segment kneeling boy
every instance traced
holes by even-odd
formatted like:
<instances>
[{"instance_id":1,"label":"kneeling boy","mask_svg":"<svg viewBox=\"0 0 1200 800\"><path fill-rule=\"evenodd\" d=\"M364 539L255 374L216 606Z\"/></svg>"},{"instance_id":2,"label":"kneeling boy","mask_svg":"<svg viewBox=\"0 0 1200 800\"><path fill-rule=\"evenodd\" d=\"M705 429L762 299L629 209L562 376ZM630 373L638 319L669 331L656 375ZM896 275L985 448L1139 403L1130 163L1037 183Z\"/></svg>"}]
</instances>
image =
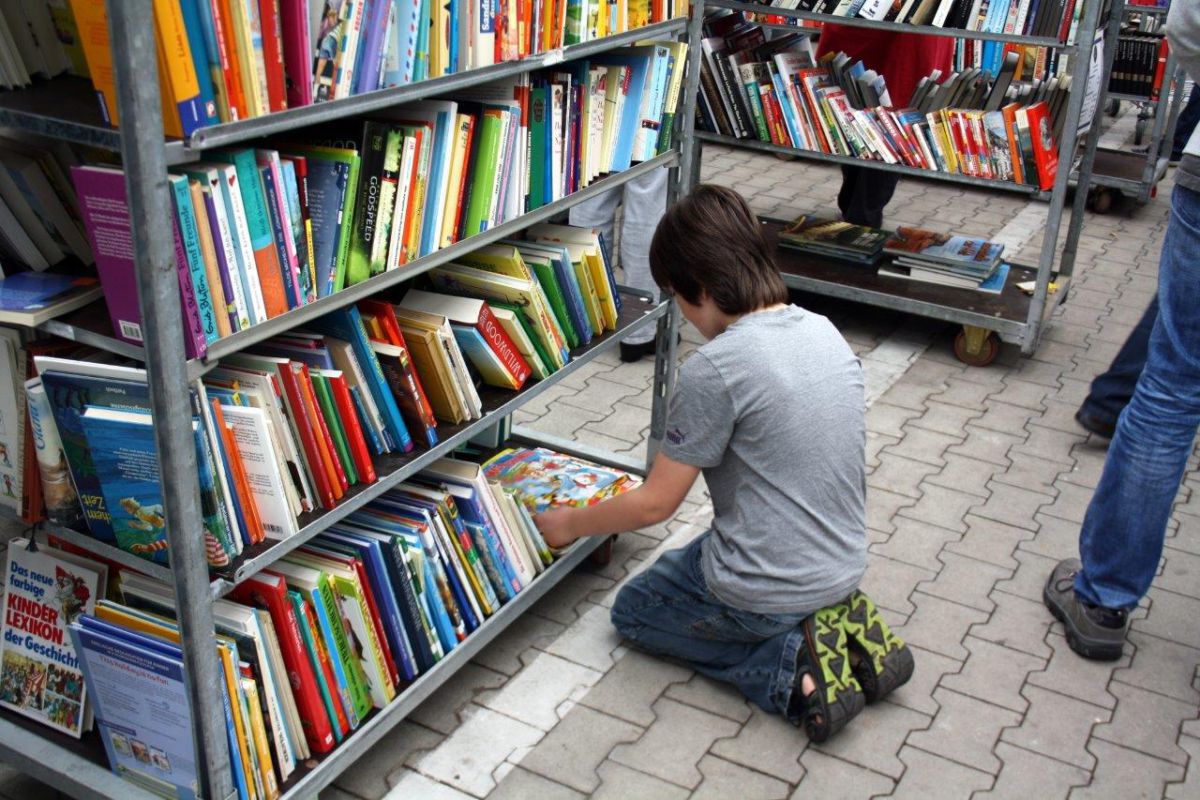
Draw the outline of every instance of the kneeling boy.
<instances>
[{"instance_id":1,"label":"kneeling boy","mask_svg":"<svg viewBox=\"0 0 1200 800\"><path fill-rule=\"evenodd\" d=\"M649 259L656 283L675 297L684 316L709 340L680 367L664 443L642 488L589 508L555 511L538 516L538 524L551 546L563 546L581 536L604 535L653 525L672 517L702 470L715 508L712 529L681 549L667 553L620 589L611 614L620 633L644 650L681 660L710 677L732 683L758 705L804 726L811 740L824 741L864 706L907 680L912 670L911 652L889 630L858 586L866 565L863 376L858 359L828 319L787 303L787 294L757 220L741 196L726 188L703 184L667 212L654 236Z\"/></svg>"}]
</instances>

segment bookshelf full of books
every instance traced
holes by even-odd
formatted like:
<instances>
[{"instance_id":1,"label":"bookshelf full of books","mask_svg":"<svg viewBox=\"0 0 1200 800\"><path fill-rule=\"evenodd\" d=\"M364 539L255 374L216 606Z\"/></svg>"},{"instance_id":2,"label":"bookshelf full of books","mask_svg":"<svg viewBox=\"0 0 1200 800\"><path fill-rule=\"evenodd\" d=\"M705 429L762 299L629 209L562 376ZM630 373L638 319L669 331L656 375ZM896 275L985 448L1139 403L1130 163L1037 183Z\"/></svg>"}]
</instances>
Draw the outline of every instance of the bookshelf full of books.
<instances>
[{"instance_id":1,"label":"bookshelf full of books","mask_svg":"<svg viewBox=\"0 0 1200 800\"><path fill-rule=\"evenodd\" d=\"M0 297L27 301L0 324L0 422L0 473L0 516L30 526L7 550L5 631L0 640L0 757L71 795L108 798L213 797L264 800L315 796L598 547L595 539L555 552L543 540L532 517L549 508L590 504L638 485L646 463L510 425L511 413L644 326L658 327L651 445L660 435L675 364L675 306L621 286L611 244L598 231L564 224L571 206L658 169L680 167L680 144L689 127L687 20L668 2L503 3L76 1L2 5L0 39L20 41L1 64L0 174Z\"/></svg>"},{"instance_id":2,"label":"bookshelf full of books","mask_svg":"<svg viewBox=\"0 0 1200 800\"><path fill-rule=\"evenodd\" d=\"M1163 5L1123 2L1121 12L1110 17L1106 34L1106 61L1110 63L1101 104L1108 113L1116 113L1120 103L1130 103L1138 109L1133 149L1100 146L1097 150L1089 202L1092 210L1103 214L1112 204L1115 192L1141 203L1148 202L1168 169L1175 127L1183 104L1186 76L1168 45L1163 30L1167 5L1164 0Z\"/></svg>"},{"instance_id":3,"label":"bookshelf full of books","mask_svg":"<svg viewBox=\"0 0 1200 800\"><path fill-rule=\"evenodd\" d=\"M959 355L969 362L984 363L998 352L1000 340L1018 344L1026 354L1036 347L1044 317L1067 293L1061 289L1052 299L1048 291L1061 239L1063 255L1055 276L1061 288L1070 277L1084 207L1076 201L1065 237L1060 235L1068 193L1069 165L1078 165L1085 187L1091 178L1098 126L1088 126L1100 85L1101 61L1092 57L1103 3L1099 0L909 0L894 3L871 0L702 0L704 15L693 35L700 84L694 149L684 147L693 175L704 144L721 144L836 165L860 167L983 190L1019 193L1047 201L1046 225L1038 262L1026 265L989 257L1000 250L948 231L922 231L919 240L942 251L950 241L971 242L972 254L989 254L984 272L978 263L955 266L935 257L920 263L920 254L902 255L887 247L846 248L838 242L879 243L906 238L898 231L844 230L823 208L802 219L778 221L792 232L780 237L783 276L789 286L963 324ZM954 38L952 68L919 77L905 98L890 92L887 77L843 52L823 52L810 34L813 23ZM895 47L920 47L910 39Z\"/></svg>"}]
</instances>

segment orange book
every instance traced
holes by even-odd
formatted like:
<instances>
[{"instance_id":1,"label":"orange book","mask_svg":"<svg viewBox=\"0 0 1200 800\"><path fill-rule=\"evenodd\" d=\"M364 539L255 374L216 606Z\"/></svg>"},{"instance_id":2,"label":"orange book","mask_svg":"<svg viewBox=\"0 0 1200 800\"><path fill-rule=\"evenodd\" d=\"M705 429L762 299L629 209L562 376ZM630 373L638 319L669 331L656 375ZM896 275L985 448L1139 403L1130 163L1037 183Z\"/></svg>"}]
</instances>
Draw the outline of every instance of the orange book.
<instances>
[{"instance_id":1,"label":"orange book","mask_svg":"<svg viewBox=\"0 0 1200 800\"><path fill-rule=\"evenodd\" d=\"M231 481L243 514L247 534L252 544L261 543L265 538L265 530L249 482L236 438L226 424L219 399L214 398L210 400L213 409L213 421L217 428L229 461Z\"/></svg>"},{"instance_id":2,"label":"orange book","mask_svg":"<svg viewBox=\"0 0 1200 800\"><path fill-rule=\"evenodd\" d=\"M114 127L118 125L118 112L112 59L109 44L107 11L104 0L70 0L71 12L75 19L81 45L93 85L98 95L102 113L107 121Z\"/></svg>"},{"instance_id":3,"label":"orange book","mask_svg":"<svg viewBox=\"0 0 1200 800\"><path fill-rule=\"evenodd\" d=\"M1023 173L1023 167L1016 126L1016 114L1019 104L1015 103L1010 103L1001 108L1005 128L1007 135L1015 182L1021 184L1026 183Z\"/></svg>"},{"instance_id":4,"label":"orange book","mask_svg":"<svg viewBox=\"0 0 1200 800\"><path fill-rule=\"evenodd\" d=\"M1051 189L1055 181L1058 164L1058 153L1052 130L1048 107L1045 101L1040 101L1025 108L1028 118L1039 187L1043 190Z\"/></svg>"},{"instance_id":5,"label":"orange book","mask_svg":"<svg viewBox=\"0 0 1200 800\"><path fill-rule=\"evenodd\" d=\"M330 481L330 485L334 499L341 499L349 485L344 469L340 461L327 424L314 393L307 365L294 361L289 364L296 377L307 412L312 423L317 447L324 469Z\"/></svg>"},{"instance_id":6,"label":"orange book","mask_svg":"<svg viewBox=\"0 0 1200 800\"><path fill-rule=\"evenodd\" d=\"M230 25L232 14L230 6L231 0L211 0L215 11L213 15L214 32L217 44L220 63L227 92L228 112L228 122L248 118L246 101L243 86L243 66L240 61Z\"/></svg>"},{"instance_id":7,"label":"orange book","mask_svg":"<svg viewBox=\"0 0 1200 800\"><path fill-rule=\"evenodd\" d=\"M232 331L229 316L229 302L225 296L210 222L201 183L191 178L188 183L191 200L196 218L200 248L205 267L205 275L209 286L219 337L228 336Z\"/></svg>"}]
</instances>

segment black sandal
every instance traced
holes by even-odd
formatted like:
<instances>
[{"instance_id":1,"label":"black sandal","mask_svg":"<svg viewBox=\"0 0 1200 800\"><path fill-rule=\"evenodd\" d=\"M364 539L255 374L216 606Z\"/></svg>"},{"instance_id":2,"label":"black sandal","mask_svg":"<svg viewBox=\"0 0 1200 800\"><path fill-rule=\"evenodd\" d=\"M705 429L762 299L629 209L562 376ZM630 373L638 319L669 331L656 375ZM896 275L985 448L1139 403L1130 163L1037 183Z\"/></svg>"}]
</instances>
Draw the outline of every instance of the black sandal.
<instances>
[{"instance_id":1,"label":"black sandal","mask_svg":"<svg viewBox=\"0 0 1200 800\"><path fill-rule=\"evenodd\" d=\"M821 609L802 623L805 636L805 649L798 656L792 703L799 713L789 716L798 717L811 742L820 743L826 741L840 730L865 707L865 696L851 669L846 633L838 622L846 607L833 606ZM805 697L802 687L803 675L811 675L816 689Z\"/></svg>"}]
</instances>

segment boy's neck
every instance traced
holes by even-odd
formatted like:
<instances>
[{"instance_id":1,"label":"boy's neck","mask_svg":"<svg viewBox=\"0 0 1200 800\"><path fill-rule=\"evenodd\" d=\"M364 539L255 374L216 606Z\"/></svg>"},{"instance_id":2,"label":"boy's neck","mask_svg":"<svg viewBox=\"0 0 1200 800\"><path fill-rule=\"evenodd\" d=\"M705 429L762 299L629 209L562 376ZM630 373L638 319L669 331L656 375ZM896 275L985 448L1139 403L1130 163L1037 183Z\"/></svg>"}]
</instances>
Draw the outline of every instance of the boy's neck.
<instances>
[{"instance_id":1,"label":"boy's neck","mask_svg":"<svg viewBox=\"0 0 1200 800\"><path fill-rule=\"evenodd\" d=\"M776 303L739 314L733 315L723 315L719 325L719 329L713 338L723 333L731 326L740 320L756 314L773 312L783 310L789 305L785 303Z\"/></svg>"}]
</instances>

